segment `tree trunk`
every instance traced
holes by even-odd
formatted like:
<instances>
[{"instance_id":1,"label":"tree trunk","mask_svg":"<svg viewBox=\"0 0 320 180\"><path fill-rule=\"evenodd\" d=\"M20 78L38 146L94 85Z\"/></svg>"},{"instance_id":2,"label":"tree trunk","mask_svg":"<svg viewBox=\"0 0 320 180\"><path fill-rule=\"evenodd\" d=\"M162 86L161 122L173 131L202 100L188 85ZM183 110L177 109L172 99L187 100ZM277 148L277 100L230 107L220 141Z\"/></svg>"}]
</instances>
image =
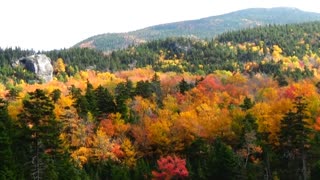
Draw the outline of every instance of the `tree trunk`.
<instances>
[{"instance_id":1,"label":"tree trunk","mask_svg":"<svg viewBox=\"0 0 320 180\"><path fill-rule=\"evenodd\" d=\"M40 158L39 145L37 137L37 133L35 133L35 154L32 159L32 164L34 168L32 173L33 178L36 180L40 180L41 178L41 163Z\"/></svg>"},{"instance_id":2,"label":"tree trunk","mask_svg":"<svg viewBox=\"0 0 320 180\"><path fill-rule=\"evenodd\" d=\"M266 162L265 166L266 165L265 169L266 173L265 171L266 175L264 176L266 176L266 180L271 180L272 178L271 170L270 165L270 161L269 156L267 151L265 154L265 164Z\"/></svg>"},{"instance_id":3,"label":"tree trunk","mask_svg":"<svg viewBox=\"0 0 320 180\"><path fill-rule=\"evenodd\" d=\"M307 180L308 175L307 170L307 163L305 150L302 150L302 166L303 180Z\"/></svg>"}]
</instances>

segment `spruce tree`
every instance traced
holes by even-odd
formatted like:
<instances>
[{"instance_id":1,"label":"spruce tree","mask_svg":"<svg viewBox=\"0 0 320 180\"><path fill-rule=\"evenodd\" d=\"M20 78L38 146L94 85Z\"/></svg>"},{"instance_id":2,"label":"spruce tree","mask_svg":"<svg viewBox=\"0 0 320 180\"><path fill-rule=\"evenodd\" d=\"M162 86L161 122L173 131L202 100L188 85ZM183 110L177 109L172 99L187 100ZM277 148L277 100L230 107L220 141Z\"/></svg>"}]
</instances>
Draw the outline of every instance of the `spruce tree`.
<instances>
[{"instance_id":1,"label":"spruce tree","mask_svg":"<svg viewBox=\"0 0 320 180\"><path fill-rule=\"evenodd\" d=\"M179 90L181 94L185 94L185 92L189 90L193 87L191 83L190 85L187 81L185 81L184 77L179 83Z\"/></svg>"},{"instance_id":2,"label":"spruce tree","mask_svg":"<svg viewBox=\"0 0 320 180\"><path fill-rule=\"evenodd\" d=\"M97 99L96 100L98 112L99 115L114 113L115 113L116 109L116 106L115 101L113 96L109 91L108 89L103 87L101 85L96 89L95 90L95 95Z\"/></svg>"},{"instance_id":3,"label":"spruce tree","mask_svg":"<svg viewBox=\"0 0 320 180\"><path fill-rule=\"evenodd\" d=\"M15 174L15 167L14 156L12 147L13 143L13 124L10 119L8 113L7 106L7 102L2 99L0 99L0 149L0 179L16 179Z\"/></svg>"},{"instance_id":4,"label":"spruce tree","mask_svg":"<svg viewBox=\"0 0 320 180\"><path fill-rule=\"evenodd\" d=\"M237 179L237 175L241 174L240 173L239 168L239 162L231 148L226 145L222 140L218 138L215 142L214 142L212 151L209 153L207 169L207 178L210 179L223 179L228 180Z\"/></svg>"},{"instance_id":5,"label":"spruce tree","mask_svg":"<svg viewBox=\"0 0 320 180\"><path fill-rule=\"evenodd\" d=\"M309 113L307 109L307 104L302 96L300 96L295 99L294 108L287 113L286 114L281 122L281 126L279 135L280 145L283 160L287 163L287 174L293 175L291 177L296 177L297 173L302 179L307 179L307 151L310 144L310 140L311 130L309 122L310 118Z\"/></svg>"},{"instance_id":6,"label":"spruce tree","mask_svg":"<svg viewBox=\"0 0 320 180\"><path fill-rule=\"evenodd\" d=\"M93 86L88 80L87 82L87 86L85 94L85 96L84 96L88 104L88 111L90 111L93 115L97 115L97 100L94 90Z\"/></svg>"},{"instance_id":7,"label":"spruce tree","mask_svg":"<svg viewBox=\"0 0 320 180\"><path fill-rule=\"evenodd\" d=\"M18 115L19 119L24 125L26 130L25 134L30 140L30 150L31 156L28 163L31 163L31 177L34 179L43 179L48 174L52 174L50 166L52 166L53 158L57 151L59 144L59 125L55 118L54 111L54 106L49 96L47 96L43 90L37 89L33 92L29 93L30 98L23 101L23 108L22 112Z\"/></svg>"},{"instance_id":8,"label":"spruce tree","mask_svg":"<svg viewBox=\"0 0 320 180\"><path fill-rule=\"evenodd\" d=\"M130 89L128 89L127 83L119 83L116 88L115 91L116 108L117 112L121 113L122 117L126 120L128 120L128 114L129 110L126 103L127 99L131 98L130 97L130 92L132 92L132 90Z\"/></svg>"},{"instance_id":9,"label":"spruce tree","mask_svg":"<svg viewBox=\"0 0 320 180\"><path fill-rule=\"evenodd\" d=\"M140 80L142 81L138 81L136 86L135 95L140 96L144 98L150 98L152 95L152 90L151 83L148 81L144 81Z\"/></svg>"}]
</instances>

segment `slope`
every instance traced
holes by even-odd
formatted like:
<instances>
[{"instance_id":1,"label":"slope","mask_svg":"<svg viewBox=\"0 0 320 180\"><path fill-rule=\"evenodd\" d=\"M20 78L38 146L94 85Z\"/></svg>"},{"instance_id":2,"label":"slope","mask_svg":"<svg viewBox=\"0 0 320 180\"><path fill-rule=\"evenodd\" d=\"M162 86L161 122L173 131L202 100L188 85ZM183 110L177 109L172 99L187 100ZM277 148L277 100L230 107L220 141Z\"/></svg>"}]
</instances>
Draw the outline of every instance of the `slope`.
<instances>
[{"instance_id":1,"label":"slope","mask_svg":"<svg viewBox=\"0 0 320 180\"><path fill-rule=\"evenodd\" d=\"M203 39L207 38L210 39L221 33L233 30L236 30L271 24L285 24L298 23L310 21L320 20L320 14L318 13L307 12L294 8L278 7L280 8L255 8L242 10L222 15L209 17L201 19L158 25L149 27L135 31L124 33L107 33L94 36L82 41L75 45L75 47L87 47L109 52L116 49L120 49L128 47L130 45L143 43L151 40L164 39L168 37L191 37Z\"/></svg>"}]
</instances>

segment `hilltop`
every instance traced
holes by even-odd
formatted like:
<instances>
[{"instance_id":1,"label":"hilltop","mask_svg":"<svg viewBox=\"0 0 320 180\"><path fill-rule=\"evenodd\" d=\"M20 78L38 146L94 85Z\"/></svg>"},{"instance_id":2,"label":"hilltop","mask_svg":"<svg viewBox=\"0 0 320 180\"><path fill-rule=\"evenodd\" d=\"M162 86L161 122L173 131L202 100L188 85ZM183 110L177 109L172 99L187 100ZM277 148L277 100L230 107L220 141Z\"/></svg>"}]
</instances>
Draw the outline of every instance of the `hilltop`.
<instances>
[{"instance_id":1,"label":"hilltop","mask_svg":"<svg viewBox=\"0 0 320 180\"><path fill-rule=\"evenodd\" d=\"M278 8L254 8L237 11L226 14L199 19L158 25L130 32L122 33L109 33L92 36L76 44L75 47L87 47L109 52L113 50L126 48L130 45L135 45L147 42L153 40L164 39L170 37L186 37L198 39L211 39L224 32L273 24L286 24L299 23L320 20L320 13L307 12L294 8L280 7Z\"/></svg>"}]
</instances>

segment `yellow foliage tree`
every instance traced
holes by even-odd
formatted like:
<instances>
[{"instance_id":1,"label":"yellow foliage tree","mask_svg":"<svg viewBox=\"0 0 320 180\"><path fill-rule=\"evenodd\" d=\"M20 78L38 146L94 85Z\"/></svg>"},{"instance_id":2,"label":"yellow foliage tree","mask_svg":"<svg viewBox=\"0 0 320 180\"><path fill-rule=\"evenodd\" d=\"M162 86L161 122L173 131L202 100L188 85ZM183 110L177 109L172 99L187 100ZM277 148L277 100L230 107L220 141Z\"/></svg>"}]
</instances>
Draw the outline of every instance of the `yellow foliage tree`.
<instances>
[{"instance_id":1,"label":"yellow foliage tree","mask_svg":"<svg viewBox=\"0 0 320 180\"><path fill-rule=\"evenodd\" d=\"M63 116L62 115L65 113L66 109L64 108L70 108L72 106L74 99L73 101L72 97L68 96L62 96L56 101L55 106L54 112L57 117Z\"/></svg>"},{"instance_id":2,"label":"yellow foliage tree","mask_svg":"<svg viewBox=\"0 0 320 180\"><path fill-rule=\"evenodd\" d=\"M134 167L136 164L137 159L136 155L137 155L136 151L133 145L129 139L127 138L125 138L122 143L121 145L121 149L122 149L124 153L123 162L126 166L130 167Z\"/></svg>"},{"instance_id":3,"label":"yellow foliage tree","mask_svg":"<svg viewBox=\"0 0 320 180\"><path fill-rule=\"evenodd\" d=\"M114 131L115 129L114 136L115 136L119 138L124 138L127 131L128 131L129 127L129 125L125 123L125 121L121 118L121 114L119 113L115 113L117 114L110 114L108 118L111 119L112 123L114 126Z\"/></svg>"},{"instance_id":4,"label":"yellow foliage tree","mask_svg":"<svg viewBox=\"0 0 320 180\"><path fill-rule=\"evenodd\" d=\"M71 153L71 157L75 163L78 167L82 168L84 164L86 164L88 162L90 155L91 157L92 152L91 148L81 147L80 148L76 150Z\"/></svg>"},{"instance_id":5,"label":"yellow foliage tree","mask_svg":"<svg viewBox=\"0 0 320 180\"><path fill-rule=\"evenodd\" d=\"M289 110L292 106L292 102L290 100L286 99L282 99L280 100L275 100L268 103L264 102L260 102L255 104L255 105L250 111L257 119L258 128L258 132L262 133L266 133L269 134L269 141L277 146L279 142L278 139L278 134L280 130L280 123L285 113L289 111Z\"/></svg>"},{"instance_id":6,"label":"yellow foliage tree","mask_svg":"<svg viewBox=\"0 0 320 180\"><path fill-rule=\"evenodd\" d=\"M93 159L99 161L103 160L107 160L110 159L114 161L120 161L112 151L114 144L111 140L109 136L103 131L99 129L98 129L96 133L96 138L94 139L94 143L92 155L95 159Z\"/></svg>"},{"instance_id":7,"label":"yellow foliage tree","mask_svg":"<svg viewBox=\"0 0 320 180\"><path fill-rule=\"evenodd\" d=\"M54 68L55 72L60 73L61 72L65 72L66 65L64 64L64 60L62 58L58 58L54 65Z\"/></svg>"},{"instance_id":8,"label":"yellow foliage tree","mask_svg":"<svg viewBox=\"0 0 320 180\"><path fill-rule=\"evenodd\" d=\"M274 61L277 62L279 61L282 56L281 53L282 55L282 49L277 45L273 45L273 51L272 56Z\"/></svg>"}]
</instances>

